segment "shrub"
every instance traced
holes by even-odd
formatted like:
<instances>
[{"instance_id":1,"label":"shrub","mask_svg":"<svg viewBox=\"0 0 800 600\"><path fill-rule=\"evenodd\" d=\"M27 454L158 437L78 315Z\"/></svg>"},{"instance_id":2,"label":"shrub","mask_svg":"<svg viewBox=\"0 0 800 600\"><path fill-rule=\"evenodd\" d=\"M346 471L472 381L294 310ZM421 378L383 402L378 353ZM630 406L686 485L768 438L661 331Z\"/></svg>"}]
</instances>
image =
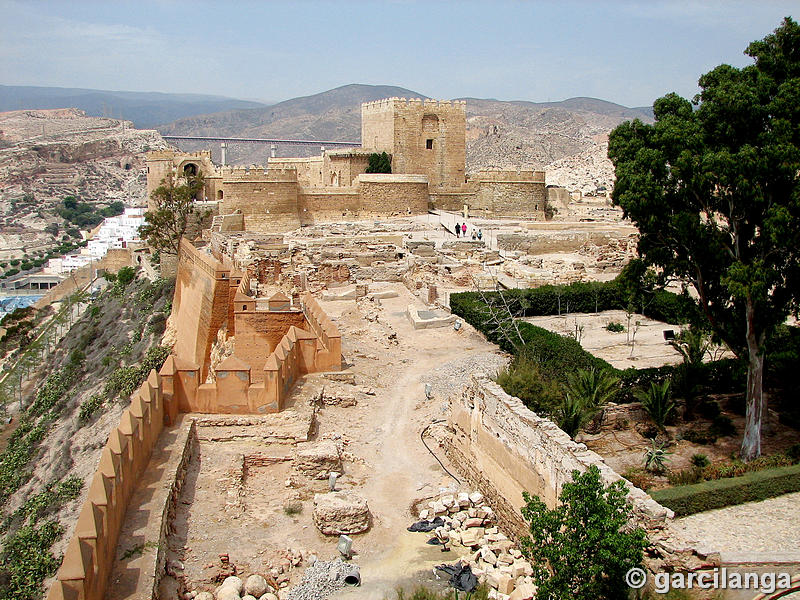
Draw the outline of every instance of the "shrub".
<instances>
[{"instance_id":1,"label":"shrub","mask_svg":"<svg viewBox=\"0 0 800 600\"><path fill-rule=\"evenodd\" d=\"M737 430L730 417L726 415L720 414L715 417L710 428L710 432L718 437L724 437L736 435Z\"/></svg>"},{"instance_id":2,"label":"shrub","mask_svg":"<svg viewBox=\"0 0 800 600\"><path fill-rule=\"evenodd\" d=\"M691 462L693 466L701 469L710 465L711 463L707 456L703 454L694 454L691 458Z\"/></svg>"},{"instance_id":3,"label":"shrub","mask_svg":"<svg viewBox=\"0 0 800 600\"><path fill-rule=\"evenodd\" d=\"M637 391L636 396L641 402L643 407L647 412L659 428L663 431L668 420L674 415L675 405L671 399L670 386L670 381L666 380L659 384L651 383L648 391Z\"/></svg>"},{"instance_id":4,"label":"shrub","mask_svg":"<svg viewBox=\"0 0 800 600\"><path fill-rule=\"evenodd\" d=\"M703 445L713 444L718 438L706 429L694 426L683 432L683 439L696 444Z\"/></svg>"},{"instance_id":5,"label":"shrub","mask_svg":"<svg viewBox=\"0 0 800 600\"><path fill-rule=\"evenodd\" d=\"M368 173L384 173L388 174L392 172L391 163L391 158L385 151L380 153L371 153L368 157L368 165L365 172Z\"/></svg>"},{"instance_id":6,"label":"shrub","mask_svg":"<svg viewBox=\"0 0 800 600\"><path fill-rule=\"evenodd\" d=\"M584 399L580 397L574 397L567 393L563 397L561 403L556 412L556 419L560 428L571 437L574 437L597 412L597 407L587 405Z\"/></svg>"},{"instance_id":7,"label":"shrub","mask_svg":"<svg viewBox=\"0 0 800 600\"><path fill-rule=\"evenodd\" d=\"M283 508L284 513L288 516L295 516L301 513L303 509L302 503L298 502L290 502L285 504Z\"/></svg>"},{"instance_id":8,"label":"shrub","mask_svg":"<svg viewBox=\"0 0 800 600\"><path fill-rule=\"evenodd\" d=\"M619 387L619 379L609 370L600 370L593 367L589 369L579 369L567 375L566 391L575 398L579 398L586 407L598 408L614 399Z\"/></svg>"},{"instance_id":9,"label":"shrub","mask_svg":"<svg viewBox=\"0 0 800 600\"><path fill-rule=\"evenodd\" d=\"M627 589L623 590L620 582L628 570L641 564L647 537L641 528L631 529L629 525L631 510L626 498L628 490L621 480L606 487L602 484L598 467L592 465L586 473L572 472L572 482L564 484L560 497L560 505L551 511L539 497L523 492L525 504L521 511L529 526L530 536L522 539L521 550L534 566L533 581L538 588L537 598L569 598L578 600L627 599Z\"/></svg>"},{"instance_id":10,"label":"shrub","mask_svg":"<svg viewBox=\"0 0 800 600\"><path fill-rule=\"evenodd\" d=\"M665 444L658 444L654 438L651 442L651 447L645 451L644 460L645 468L649 471L656 474L663 474L666 470L666 463L670 460L669 457L670 453L665 450Z\"/></svg>"},{"instance_id":11,"label":"shrub","mask_svg":"<svg viewBox=\"0 0 800 600\"><path fill-rule=\"evenodd\" d=\"M646 491L651 488L654 482L653 475L645 469L641 467L630 467L623 472L621 475L636 487Z\"/></svg>"},{"instance_id":12,"label":"shrub","mask_svg":"<svg viewBox=\"0 0 800 600\"><path fill-rule=\"evenodd\" d=\"M616 322L610 322L604 327L607 331L615 333L620 333L625 331L625 326L620 323Z\"/></svg>"},{"instance_id":13,"label":"shrub","mask_svg":"<svg viewBox=\"0 0 800 600\"><path fill-rule=\"evenodd\" d=\"M673 510L679 516L689 515L714 509L767 499L789 493L800 491L800 465L789 466L747 473L739 477L728 478L660 490L651 493L652 497L661 504Z\"/></svg>"},{"instance_id":14,"label":"shrub","mask_svg":"<svg viewBox=\"0 0 800 600\"><path fill-rule=\"evenodd\" d=\"M498 384L509 394L518 397L531 410L543 416L548 416L553 414L560 400L561 395L556 384L542 376L538 366L535 362L524 356L518 356L505 368L499 371L495 379Z\"/></svg>"},{"instance_id":15,"label":"shrub","mask_svg":"<svg viewBox=\"0 0 800 600\"><path fill-rule=\"evenodd\" d=\"M82 423L88 423L97 410L105 403L105 397L101 394L95 394L81 404L79 411L79 421Z\"/></svg>"},{"instance_id":16,"label":"shrub","mask_svg":"<svg viewBox=\"0 0 800 600\"><path fill-rule=\"evenodd\" d=\"M123 287L125 287L135 279L136 272L134 268L129 266L128 266L121 268L117 273L117 282Z\"/></svg>"}]
</instances>

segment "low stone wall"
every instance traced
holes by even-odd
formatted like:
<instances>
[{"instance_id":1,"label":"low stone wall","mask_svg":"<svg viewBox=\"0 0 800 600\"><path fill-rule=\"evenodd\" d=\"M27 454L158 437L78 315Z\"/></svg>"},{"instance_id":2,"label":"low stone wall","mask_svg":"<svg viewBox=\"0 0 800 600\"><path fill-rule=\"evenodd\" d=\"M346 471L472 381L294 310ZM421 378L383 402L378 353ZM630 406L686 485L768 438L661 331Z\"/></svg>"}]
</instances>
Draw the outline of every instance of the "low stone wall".
<instances>
[{"instance_id":1,"label":"low stone wall","mask_svg":"<svg viewBox=\"0 0 800 600\"><path fill-rule=\"evenodd\" d=\"M483 374L475 374L460 396L451 398L450 435L443 436L440 442L449 458L469 482L484 494L496 512L500 525L514 538L527 534L527 526L521 514L524 491L537 495L550 507L555 507L564 484L572 481L572 471L585 472L592 464L598 468L605 486L624 479L606 464L600 456L574 441L551 421L532 413L518 398L510 396ZM681 538L669 525L674 513L656 502L643 491L626 482L634 523L645 530L650 541L644 561L653 572L668 570L694 571L720 566L719 553L698 550L695 545Z\"/></svg>"},{"instance_id":2,"label":"low stone wall","mask_svg":"<svg viewBox=\"0 0 800 600\"><path fill-rule=\"evenodd\" d=\"M102 600L115 558L118 539L128 504L136 483L148 464L153 447L162 429L165 411L161 381L157 372L153 371L132 398L130 407L122 413L119 426L112 431L102 452L99 465L90 485L87 499L82 508L72 537L68 545L60 568L47 596L47 600Z\"/></svg>"}]
</instances>

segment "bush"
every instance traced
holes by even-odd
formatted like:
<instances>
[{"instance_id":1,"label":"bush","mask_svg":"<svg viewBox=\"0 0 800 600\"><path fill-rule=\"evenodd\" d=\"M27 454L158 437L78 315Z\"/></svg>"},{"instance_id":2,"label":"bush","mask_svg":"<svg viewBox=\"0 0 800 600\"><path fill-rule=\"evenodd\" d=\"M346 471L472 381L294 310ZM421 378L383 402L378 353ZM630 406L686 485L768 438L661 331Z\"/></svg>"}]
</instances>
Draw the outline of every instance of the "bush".
<instances>
[{"instance_id":1,"label":"bush","mask_svg":"<svg viewBox=\"0 0 800 600\"><path fill-rule=\"evenodd\" d=\"M105 401L105 397L101 394L94 394L87 400L82 403L79 410L79 421L82 423L88 423L97 410L102 406Z\"/></svg>"},{"instance_id":2,"label":"bush","mask_svg":"<svg viewBox=\"0 0 800 600\"><path fill-rule=\"evenodd\" d=\"M650 494L657 502L673 510L678 517L714 509L767 499L789 493L800 491L800 464L748 473L739 477L728 478L654 491Z\"/></svg>"},{"instance_id":3,"label":"bush","mask_svg":"<svg viewBox=\"0 0 800 600\"><path fill-rule=\"evenodd\" d=\"M710 432L718 437L736 436L737 430L730 417L726 415L720 414L715 417L710 428Z\"/></svg>"},{"instance_id":4,"label":"bush","mask_svg":"<svg viewBox=\"0 0 800 600\"><path fill-rule=\"evenodd\" d=\"M606 487L602 484L598 467L592 465L583 475L576 470L572 472L573 481L564 485L559 497L560 505L551 511L541 499L523 492L525 504L521 513L529 525L530 536L522 539L521 550L534 566L533 581L538 588L537 598L567 598L579 600L625 599L629 591L619 584L628 570L641 564L644 548L647 543L644 531L640 528L631 529L629 525L631 510L626 498L628 490L621 480Z\"/></svg>"},{"instance_id":5,"label":"bush","mask_svg":"<svg viewBox=\"0 0 800 600\"><path fill-rule=\"evenodd\" d=\"M667 422L674 416L675 408L675 403L671 400L670 383L668 379L659 384L651 383L648 391L638 391L635 396L641 401L642 405L658 427L663 431Z\"/></svg>"},{"instance_id":6,"label":"bush","mask_svg":"<svg viewBox=\"0 0 800 600\"><path fill-rule=\"evenodd\" d=\"M121 268L117 273L117 281L120 286L125 287L134 280L136 273L135 268L128 266Z\"/></svg>"},{"instance_id":7,"label":"bush","mask_svg":"<svg viewBox=\"0 0 800 600\"><path fill-rule=\"evenodd\" d=\"M691 462L693 466L701 469L706 467L710 465L711 463L707 456L703 454L694 454L691 458Z\"/></svg>"},{"instance_id":8,"label":"bush","mask_svg":"<svg viewBox=\"0 0 800 600\"><path fill-rule=\"evenodd\" d=\"M507 367L499 371L495 379L498 384L509 394L519 398L532 411L542 416L549 416L553 414L560 401L561 394L558 388L557 384L543 377L537 364L525 356L520 356L513 359Z\"/></svg>"},{"instance_id":9,"label":"bush","mask_svg":"<svg viewBox=\"0 0 800 600\"><path fill-rule=\"evenodd\" d=\"M380 153L371 153L368 157L368 165L365 172L368 173L384 173L388 174L392 172L391 162L391 158L385 151Z\"/></svg>"},{"instance_id":10,"label":"bush","mask_svg":"<svg viewBox=\"0 0 800 600\"><path fill-rule=\"evenodd\" d=\"M620 333L625 331L625 326L620 323L616 322L610 322L604 327L607 331L615 333Z\"/></svg>"}]
</instances>

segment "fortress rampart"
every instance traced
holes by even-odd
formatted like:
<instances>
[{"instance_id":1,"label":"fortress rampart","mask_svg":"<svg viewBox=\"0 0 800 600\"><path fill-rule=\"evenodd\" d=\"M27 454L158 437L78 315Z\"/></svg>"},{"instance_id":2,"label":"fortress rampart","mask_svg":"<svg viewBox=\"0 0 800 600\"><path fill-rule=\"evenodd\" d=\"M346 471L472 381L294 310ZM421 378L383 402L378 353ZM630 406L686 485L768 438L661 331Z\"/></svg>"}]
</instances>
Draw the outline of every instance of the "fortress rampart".
<instances>
[{"instance_id":1,"label":"fortress rampart","mask_svg":"<svg viewBox=\"0 0 800 600\"><path fill-rule=\"evenodd\" d=\"M362 147L331 150L312 158L271 158L268 166L220 167L213 164L209 152L189 153L161 151L148 153L148 195L169 175L179 178L187 174L203 173L206 183L201 200L217 200L220 215L242 213L243 229L254 232L274 232L291 230L303 225L347 219L383 218L396 215L425 213L431 208L460 211L464 209L485 216L511 216L544 219L546 196L544 172L531 170L485 171L466 176L466 103L462 101L391 98L362 104ZM366 174L369 156L372 152L388 152L392 162L392 175Z\"/></svg>"},{"instance_id":2,"label":"fortress rampart","mask_svg":"<svg viewBox=\"0 0 800 600\"><path fill-rule=\"evenodd\" d=\"M74 532L65 552L61 566L47 596L47 600L101 600L104 596L109 576L115 560L118 538L128 504L137 480L147 467L152 450L164 424L165 404L175 400L164 396L160 376L152 370L150 376L133 396L129 408L122 413L119 426L112 431L102 452L98 468L91 481L87 498L80 512Z\"/></svg>"}]
</instances>

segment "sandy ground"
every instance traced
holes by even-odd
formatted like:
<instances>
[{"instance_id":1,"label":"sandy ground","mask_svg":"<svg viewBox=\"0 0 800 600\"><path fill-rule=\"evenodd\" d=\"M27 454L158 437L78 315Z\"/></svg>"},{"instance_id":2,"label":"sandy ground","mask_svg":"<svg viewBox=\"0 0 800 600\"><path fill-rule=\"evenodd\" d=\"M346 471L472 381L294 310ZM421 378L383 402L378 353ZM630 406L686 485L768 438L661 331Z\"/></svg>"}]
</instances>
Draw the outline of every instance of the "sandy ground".
<instances>
[{"instance_id":1,"label":"sandy ground","mask_svg":"<svg viewBox=\"0 0 800 600\"><path fill-rule=\"evenodd\" d=\"M615 310L597 313L574 313L558 316L531 317L524 320L538 326L563 335L575 336L577 325L580 342L584 349L605 360L618 369L655 367L682 362L682 358L679 352L665 342L663 335L664 330L680 331L678 327L650 319L638 314L632 315L630 322L631 335L636 330L633 347L628 344L628 320L625 311ZM622 324L627 330L617 333L608 331L604 328L611 322Z\"/></svg>"},{"instance_id":2,"label":"sandy ground","mask_svg":"<svg viewBox=\"0 0 800 600\"><path fill-rule=\"evenodd\" d=\"M397 284L398 298L382 300L382 307L368 301L321 301L323 309L335 320L343 335L343 354L357 383L333 382L321 375L308 376L292 400L299 409L324 390L324 396L348 396L356 399L356 406L324 405L316 413L309 443L330 438L344 446L344 472L336 488L353 490L366 498L374 520L370 532L354 536L355 560L361 568L362 587L340 593L349 598L390 598L397 586L433 582L432 566L457 559L456 553L442 554L438 547L426 545L427 536L405 531L415 519L410 510L414 502L438 494L442 488L459 489L420 442L420 432L432 421L446 416L447 396L467 383L468 373L481 365L492 372L506 359L470 327L414 330L404 313L408 304L416 302L404 286ZM219 571L219 554L226 552L244 575L266 572L283 562L291 576L292 585L299 583L309 556L327 560L337 557L336 538L321 535L312 521L313 493L327 491L327 482L310 479L292 470L291 463L279 458L291 456L294 444L269 443L241 436L224 442L225 434L211 439L200 430L201 440L180 499L174 534L169 543L174 558L182 561L187 579L195 590L213 590L212 576ZM245 454L274 457L273 463L248 469L240 502L231 502L241 458ZM288 549L301 552L305 558L296 568L288 568L282 553ZM294 501L303 505L300 514L287 515L283 508ZM425 383L433 384L433 398L425 399Z\"/></svg>"}]
</instances>

